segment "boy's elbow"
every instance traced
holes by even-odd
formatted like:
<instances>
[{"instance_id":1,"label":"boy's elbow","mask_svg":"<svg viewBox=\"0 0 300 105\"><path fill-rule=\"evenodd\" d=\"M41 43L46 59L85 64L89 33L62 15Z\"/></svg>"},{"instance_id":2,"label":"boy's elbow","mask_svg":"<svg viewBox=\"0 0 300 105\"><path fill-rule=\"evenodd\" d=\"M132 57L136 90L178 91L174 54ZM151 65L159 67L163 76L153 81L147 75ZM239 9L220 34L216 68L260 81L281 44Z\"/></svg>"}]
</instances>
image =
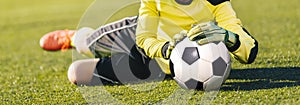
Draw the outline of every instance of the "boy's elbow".
<instances>
[{"instance_id":1,"label":"boy's elbow","mask_svg":"<svg viewBox=\"0 0 300 105\"><path fill-rule=\"evenodd\" d=\"M249 50L247 51L248 53L249 54L245 53L245 55L248 55L244 57L240 56L236 56L236 57L240 63L246 64L250 64L254 62L257 56L258 52L258 44L256 40L255 42L254 45L255 43L254 47L251 48L249 52Z\"/></svg>"},{"instance_id":2,"label":"boy's elbow","mask_svg":"<svg viewBox=\"0 0 300 105\"><path fill-rule=\"evenodd\" d=\"M258 45L256 44L257 45L253 48L252 48L249 56L247 60L247 63L245 64L250 64L254 62L257 56L258 50ZM256 43L257 43L257 42L256 41Z\"/></svg>"}]
</instances>

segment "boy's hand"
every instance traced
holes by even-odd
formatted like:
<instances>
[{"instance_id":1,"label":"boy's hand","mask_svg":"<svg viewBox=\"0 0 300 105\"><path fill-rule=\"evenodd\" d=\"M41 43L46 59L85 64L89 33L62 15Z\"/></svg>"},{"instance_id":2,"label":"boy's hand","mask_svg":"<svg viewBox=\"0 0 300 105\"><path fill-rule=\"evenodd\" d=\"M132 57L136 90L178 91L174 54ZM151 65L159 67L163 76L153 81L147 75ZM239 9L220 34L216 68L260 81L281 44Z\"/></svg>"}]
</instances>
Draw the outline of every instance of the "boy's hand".
<instances>
[{"instance_id":1,"label":"boy's hand","mask_svg":"<svg viewBox=\"0 0 300 105\"><path fill-rule=\"evenodd\" d=\"M227 47L232 47L236 42L236 34L235 34L220 27L215 24L216 23L210 22L205 22L207 23L203 23L195 25L187 34L187 35L191 41L196 41L201 45L209 43L209 42L222 41L226 44Z\"/></svg>"}]
</instances>

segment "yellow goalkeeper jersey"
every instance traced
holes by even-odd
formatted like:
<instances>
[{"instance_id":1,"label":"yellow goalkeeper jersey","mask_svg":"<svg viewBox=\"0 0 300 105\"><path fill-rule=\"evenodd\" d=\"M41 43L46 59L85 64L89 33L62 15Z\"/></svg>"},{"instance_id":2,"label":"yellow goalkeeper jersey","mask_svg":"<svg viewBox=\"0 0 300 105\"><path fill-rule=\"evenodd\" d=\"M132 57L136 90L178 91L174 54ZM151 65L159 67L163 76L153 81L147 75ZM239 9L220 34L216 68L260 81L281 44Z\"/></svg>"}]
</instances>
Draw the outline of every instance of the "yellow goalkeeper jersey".
<instances>
[{"instance_id":1,"label":"yellow goalkeeper jersey","mask_svg":"<svg viewBox=\"0 0 300 105\"><path fill-rule=\"evenodd\" d=\"M147 56L156 60L162 69L165 73L170 74L169 64L168 60L162 58L162 48L167 42L171 40L173 36L183 30L190 30L194 24L211 21L215 21L219 26L236 34L239 35L241 42L240 48L232 52L235 57L242 62L246 62L251 49L255 46L254 44L255 40L250 37L243 29L241 25L241 21L237 18L235 13L229 1L216 5L215 6L211 4L206 0L193 0L192 4L185 5L177 3L175 0L141 0L141 6L139 10L139 18L136 33L136 43L138 47L142 48ZM246 39L248 41L242 41Z\"/></svg>"}]
</instances>

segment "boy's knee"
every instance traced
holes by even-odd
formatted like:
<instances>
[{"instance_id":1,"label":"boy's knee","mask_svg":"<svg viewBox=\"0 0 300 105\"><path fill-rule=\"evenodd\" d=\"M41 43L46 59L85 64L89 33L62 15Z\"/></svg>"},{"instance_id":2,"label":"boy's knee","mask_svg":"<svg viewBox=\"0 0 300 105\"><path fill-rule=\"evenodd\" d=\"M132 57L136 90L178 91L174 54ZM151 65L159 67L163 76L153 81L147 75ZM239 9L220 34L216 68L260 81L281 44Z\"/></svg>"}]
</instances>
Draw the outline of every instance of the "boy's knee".
<instances>
[{"instance_id":1,"label":"boy's knee","mask_svg":"<svg viewBox=\"0 0 300 105\"><path fill-rule=\"evenodd\" d=\"M85 60L79 60L74 62L69 66L68 73L68 77L69 81L73 84L80 85L88 85L90 82L93 76L93 73L97 63L100 60L98 59L89 59Z\"/></svg>"}]
</instances>

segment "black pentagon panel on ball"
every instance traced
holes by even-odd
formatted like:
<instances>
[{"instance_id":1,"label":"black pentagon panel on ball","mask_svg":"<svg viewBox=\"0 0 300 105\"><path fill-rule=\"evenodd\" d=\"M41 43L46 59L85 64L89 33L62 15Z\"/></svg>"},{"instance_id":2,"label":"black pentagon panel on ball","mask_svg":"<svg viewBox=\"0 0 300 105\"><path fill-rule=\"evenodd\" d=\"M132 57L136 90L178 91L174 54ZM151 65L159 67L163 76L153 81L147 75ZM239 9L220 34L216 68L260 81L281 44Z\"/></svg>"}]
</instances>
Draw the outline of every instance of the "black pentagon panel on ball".
<instances>
[{"instance_id":1,"label":"black pentagon panel on ball","mask_svg":"<svg viewBox=\"0 0 300 105\"><path fill-rule=\"evenodd\" d=\"M199 90L203 90L203 82L198 81L193 79L190 79L184 83L188 89L194 89Z\"/></svg>"},{"instance_id":2,"label":"black pentagon panel on ball","mask_svg":"<svg viewBox=\"0 0 300 105\"><path fill-rule=\"evenodd\" d=\"M184 50L182 57L183 61L184 61L188 64L190 65L197 61L199 58L200 60L200 57L197 47L186 47Z\"/></svg>"},{"instance_id":3,"label":"black pentagon panel on ball","mask_svg":"<svg viewBox=\"0 0 300 105\"><path fill-rule=\"evenodd\" d=\"M218 76L223 76L226 70L227 66L226 62L220 57L212 63L213 71L213 75Z\"/></svg>"},{"instance_id":4,"label":"black pentagon panel on ball","mask_svg":"<svg viewBox=\"0 0 300 105\"><path fill-rule=\"evenodd\" d=\"M222 42L220 41L213 41L215 42L211 42L217 45Z\"/></svg>"}]
</instances>

